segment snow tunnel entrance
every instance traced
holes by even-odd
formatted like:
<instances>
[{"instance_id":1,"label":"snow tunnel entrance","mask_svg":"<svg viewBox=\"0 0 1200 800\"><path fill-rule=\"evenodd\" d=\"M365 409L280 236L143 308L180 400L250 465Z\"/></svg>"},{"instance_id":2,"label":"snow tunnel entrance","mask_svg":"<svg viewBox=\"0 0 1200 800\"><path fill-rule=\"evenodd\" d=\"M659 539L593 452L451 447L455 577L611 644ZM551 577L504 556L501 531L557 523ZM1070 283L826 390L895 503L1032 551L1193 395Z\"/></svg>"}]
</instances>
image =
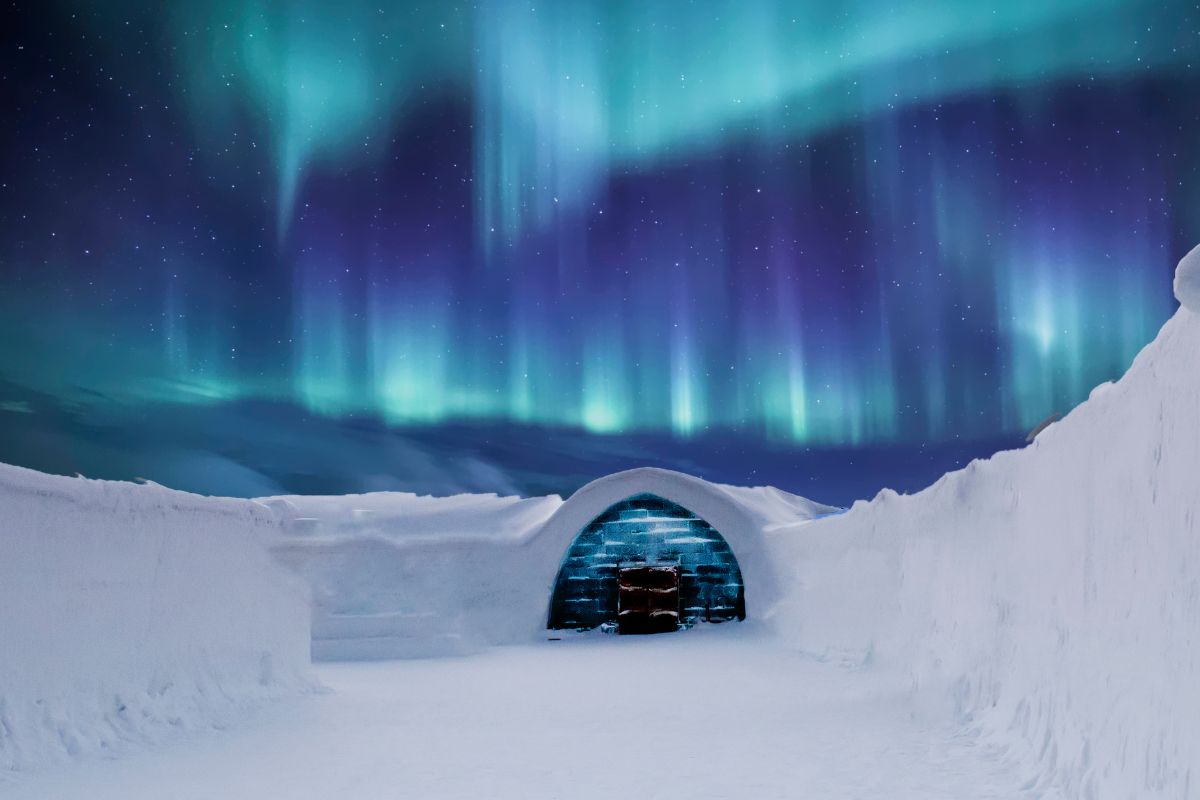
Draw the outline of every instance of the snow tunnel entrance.
<instances>
[{"instance_id":1,"label":"snow tunnel entrance","mask_svg":"<svg viewBox=\"0 0 1200 800\"><path fill-rule=\"evenodd\" d=\"M613 505L584 528L569 546L555 582L548 623L550 629L586 630L621 621L621 611L627 611L620 632L658 632L690 627L700 621L719 622L745 619L744 588L740 568L726 540L709 523L679 505L652 494L639 494ZM673 586L659 585L667 571L674 571Z\"/></svg>"}]
</instances>

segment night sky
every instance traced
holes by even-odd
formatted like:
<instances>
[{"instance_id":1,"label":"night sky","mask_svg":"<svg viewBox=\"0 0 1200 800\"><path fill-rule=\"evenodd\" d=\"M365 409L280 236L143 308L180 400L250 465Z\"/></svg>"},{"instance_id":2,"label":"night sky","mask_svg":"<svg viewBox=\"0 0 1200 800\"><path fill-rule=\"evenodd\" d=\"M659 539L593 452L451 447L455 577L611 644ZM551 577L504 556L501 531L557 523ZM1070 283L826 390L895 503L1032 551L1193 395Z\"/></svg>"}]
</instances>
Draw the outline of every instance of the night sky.
<instances>
[{"instance_id":1,"label":"night sky","mask_svg":"<svg viewBox=\"0 0 1200 800\"><path fill-rule=\"evenodd\" d=\"M581 0L577 2L6 2L0 22L0 460L57 472L148 479L198 491L239 494L378 490L564 492L608 470L652 462L735 483L768 483L841 504L889 485L912 491L968 459L1022 444L1025 431L1119 375L1176 308L1169 285L1175 261L1200 238L1200 9L1194 1L1064 0L849 2Z\"/></svg>"}]
</instances>

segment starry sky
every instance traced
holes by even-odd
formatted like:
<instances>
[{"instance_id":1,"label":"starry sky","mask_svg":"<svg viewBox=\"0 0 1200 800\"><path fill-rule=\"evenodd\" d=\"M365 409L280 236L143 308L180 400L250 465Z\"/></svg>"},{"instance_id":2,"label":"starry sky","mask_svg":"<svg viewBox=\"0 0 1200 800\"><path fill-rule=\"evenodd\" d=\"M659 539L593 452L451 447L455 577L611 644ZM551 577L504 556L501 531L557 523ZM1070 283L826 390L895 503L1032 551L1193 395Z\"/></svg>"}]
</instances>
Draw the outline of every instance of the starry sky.
<instances>
[{"instance_id":1,"label":"starry sky","mask_svg":"<svg viewBox=\"0 0 1200 800\"><path fill-rule=\"evenodd\" d=\"M58 472L153 480L199 491L238 494L376 489L566 491L611 469L651 462L737 483L771 483L830 502L848 502L888 485L911 491L970 458L1020 444L1031 426L1084 400L1094 385L1118 377L1176 307L1169 284L1175 262L1200 236L1200 9L1192 2L1129 0L702 1L432 2L224 0L83 3L15 0L0 8L0 460Z\"/></svg>"}]
</instances>

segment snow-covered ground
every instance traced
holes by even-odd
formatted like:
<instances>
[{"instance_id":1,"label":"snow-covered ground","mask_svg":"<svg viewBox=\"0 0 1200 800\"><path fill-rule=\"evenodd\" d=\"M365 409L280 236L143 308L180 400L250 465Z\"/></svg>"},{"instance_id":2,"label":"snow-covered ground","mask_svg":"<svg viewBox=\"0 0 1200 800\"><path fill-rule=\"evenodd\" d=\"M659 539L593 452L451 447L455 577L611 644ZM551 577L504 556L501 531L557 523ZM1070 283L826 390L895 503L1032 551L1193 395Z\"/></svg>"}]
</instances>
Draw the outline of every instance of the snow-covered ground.
<instances>
[{"instance_id":1,"label":"snow-covered ground","mask_svg":"<svg viewBox=\"0 0 1200 800\"><path fill-rule=\"evenodd\" d=\"M334 692L286 702L221 735L207 734L118 761L93 761L0 786L5 800L86 799L91 800L302 800L408 798L512 799L563 798L793 798L908 800L1010 800L1024 797L1022 775L998 753L913 704L910 688L885 676L811 661L744 626L733 625L658 637L591 637L492 650L467 658L320 665L318 675Z\"/></svg>"}]
</instances>

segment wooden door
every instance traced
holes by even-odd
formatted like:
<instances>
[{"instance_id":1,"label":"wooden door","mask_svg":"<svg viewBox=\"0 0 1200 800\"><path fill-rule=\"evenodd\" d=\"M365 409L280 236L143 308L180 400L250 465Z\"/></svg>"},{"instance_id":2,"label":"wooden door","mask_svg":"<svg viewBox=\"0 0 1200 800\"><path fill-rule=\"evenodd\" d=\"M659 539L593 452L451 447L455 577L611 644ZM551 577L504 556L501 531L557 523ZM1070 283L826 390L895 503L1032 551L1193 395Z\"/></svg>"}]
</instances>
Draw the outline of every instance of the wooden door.
<instances>
[{"instance_id":1,"label":"wooden door","mask_svg":"<svg viewBox=\"0 0 1200 800\"><path fill-rule=\"evenodd\" d=\"M619 581L618 602L618 633L623 634L648 634L675 631L679 625L679 568L675 566L638 566L619 569L618 577Z\"/></svg>"}]
</instances>

